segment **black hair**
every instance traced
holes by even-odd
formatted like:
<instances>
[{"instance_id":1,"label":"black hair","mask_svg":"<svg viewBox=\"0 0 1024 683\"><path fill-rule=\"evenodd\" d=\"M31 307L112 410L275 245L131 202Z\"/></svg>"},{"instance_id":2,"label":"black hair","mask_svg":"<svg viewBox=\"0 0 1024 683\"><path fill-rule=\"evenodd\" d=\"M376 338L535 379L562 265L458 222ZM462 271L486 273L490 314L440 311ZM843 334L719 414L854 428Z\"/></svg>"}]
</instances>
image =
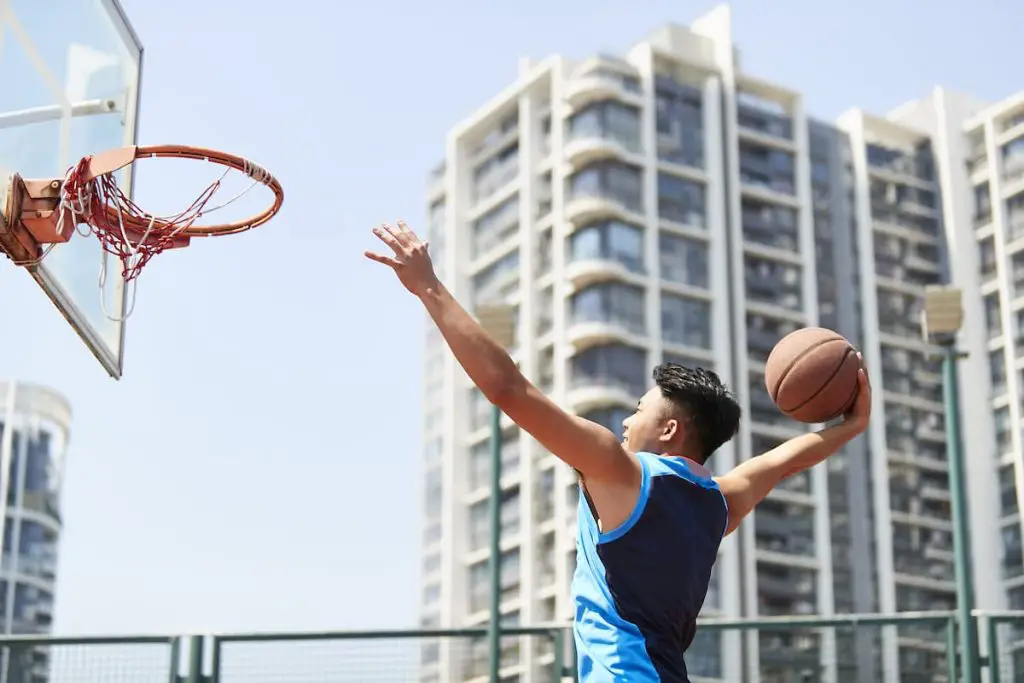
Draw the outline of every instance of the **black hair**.
<instances>
[{"instance_id":1,"label":"black hair","mask_svg":"<svg viewBox=\"0 0 1024 683\"><path fill-rule=\"evenodd\" d=\"M720 446L733 438L738 431L741 409L738 403L715 372L702 368L689 368L676 363L666 362L654 368L653 377L663 396L678 408L689 421L688 428L692 440L689 445L700 457L703 464Z\"/></svg>"}]
</instances>

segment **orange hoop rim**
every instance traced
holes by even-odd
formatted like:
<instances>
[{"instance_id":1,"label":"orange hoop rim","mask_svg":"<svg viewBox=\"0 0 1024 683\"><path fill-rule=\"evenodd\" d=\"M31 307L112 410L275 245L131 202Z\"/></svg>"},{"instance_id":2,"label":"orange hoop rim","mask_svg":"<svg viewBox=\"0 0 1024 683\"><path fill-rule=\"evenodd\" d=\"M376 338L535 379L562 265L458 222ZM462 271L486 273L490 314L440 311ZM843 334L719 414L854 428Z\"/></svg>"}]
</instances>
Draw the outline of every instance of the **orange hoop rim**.
<instances>
[{"instance_id":1,"label":"orange hoop rim","mask_svg":"<svg viewBox=\"0 0 1024 683\"><path fill-rule=\"evenodd\" d=\"M174 158L210 162L236 170L273 191L274 199L270 207L255 216L231 223L208 225L191 225L175 232L182 237L207 237L231 235L246 231L262 225L275 216L282 206L284 197L283 188L277 178L263 167L237 155L213 149L182 145L154 145L150 146L130 146L108 150L93 155L86 160L88 167L84 179L90 181L102 176L111 174L141 159L160 158ZM130 215L124 215L112 206L104 204L104 209L109 220L121 222L128 231L142 233L154 230L158 232L176 229L173 223L159 219L150 220Z\"/></svg>"}]
</instances>

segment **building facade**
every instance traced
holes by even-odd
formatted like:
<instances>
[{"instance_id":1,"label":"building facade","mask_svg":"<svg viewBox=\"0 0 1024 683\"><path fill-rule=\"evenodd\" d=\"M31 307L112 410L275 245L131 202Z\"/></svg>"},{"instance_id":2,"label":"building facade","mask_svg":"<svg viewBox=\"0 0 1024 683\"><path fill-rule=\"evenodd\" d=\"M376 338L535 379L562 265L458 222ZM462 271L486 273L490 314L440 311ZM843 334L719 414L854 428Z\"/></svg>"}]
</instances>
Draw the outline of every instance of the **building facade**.
<instances>
[{"instance_id":1,"label":"building facade","mask_svg":"<svg viewBox=\"0 0 1024 683\"><path fill-rule=\"evenodd\" d=\"M941 90L884 118L853 110L831 125L808 117L800 94L747 74L732 39L729 7L721 6L688 27L665 26L621 56L523 62L518 81L449 132L444 163L430 179L428 232L439 274L467 308L501 300L517 307L519 335L512 352L526 375L560 404L616 431L648 386L652 366L664 360L712 368L736 391L745 417L740 434L708 463L722 472L804 430L778 413L764 389L764 363L775 342L800 326L821 325L837 329L864 351L873 384L876 416L867 434L822 466L785 481L723 545L703 614L730 617L849 613L950 608L955 600L941 379L933 348L922 340L919 312L925 285L963 280L966 297L998 295L999 337L980 324L965 333L964 389L976 566L979 608L1007 607L1023 570L1017 497L1021 487L1020 399L1020 339L1024 313L1016 317L1011 202L1006 172L1007 123L1024 110L1024 99L992 109ZM428 325L425 364L425 481L423 626L482 626L488 618L489 407ZM572 614L568 588L574 564L576 484L573 473L506 421L502 454L502 617L509 623L566 622ZM942 670L942 634L907 628L898 632L699 634L689 654L690 673L701 680L790 680L793 672L840 681L894 680L900 671ZM469 680L486 672L486 644L467 650L441 644L424 653L424 680ZM508 681L547 680L548 646L525 639L508 639L502 671ZM986 181L988 223L975 204ZM997 355L1004 362L1000 384L988 360ZM1007 558L1002 573L989 569L1000 553ZM999 493L1015 507L998 510Z\"/></svg>"},{"instance_id":2,"label":"building facade","mask_svg":"<svg viewBox=\"0 0 1024 683\"><path fill-rule=\"evenodd\" d=\"M0 566L0 614L5 634L43 634L51 631L53 615L59 539L61 531L61 488L71 415L70 406L64 397L45 387L26 383L0 382L0 490L7 491L2 500L4 522ZM3 654L5 680L45 681L47 676L48 656L46 649Z\"/></svg>"}]
</instances>

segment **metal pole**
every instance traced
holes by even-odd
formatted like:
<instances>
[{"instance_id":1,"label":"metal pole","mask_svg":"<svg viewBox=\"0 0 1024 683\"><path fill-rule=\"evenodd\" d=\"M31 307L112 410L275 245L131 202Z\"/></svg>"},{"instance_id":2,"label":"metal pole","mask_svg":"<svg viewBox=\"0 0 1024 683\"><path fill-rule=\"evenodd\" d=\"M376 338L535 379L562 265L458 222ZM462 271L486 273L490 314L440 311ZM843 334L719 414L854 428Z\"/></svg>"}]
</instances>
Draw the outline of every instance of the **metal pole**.
<instances>
[{"instance_id":1,"label":"metal pole","mask_svg":"<svg viewBox=\"0 0 1024 683\"><path fill-rule=\"evenodd\" d=\"M945 408L948 463L954 531L953 535L957 594L957 616L960 638L961 679L967 683L980 682L980 673L976 624L973 618L973 578L970 549L968 539L967 500L963 469L963 455L961 446L959 397L957 382L957 364L960 356L954 344L944 345L943 370L943 389Z\"/></svg>"},{"instance_id":2,"label":"metal pole","mask_svg":"<svg viewBox=\"0 0 1024 683\"><path fill-rule=\"evenodd\" d=\"M491 421L490 510L490 617L488 634L489 642L489 683L499 683L500 657L500 598L501 588L500 565L501 523L501 457L502 443L501 420L502 413L497 406L492 406Z\"/></svg>"},{"instance_id":3,"label":"metal pole","mask_svg":"<svg viewBox=\"0 0 1024 683\"><path fill-rule=\"evenodd\" d=\"M204 640L203 636L194 635L190 637L189 652L189 665L187 677L186 679L187 683L203 683L203 650Z\"/></svg>"},{"instance_id":4,"label":"metal pole","mask_svg":"<svg viewBox=\"0 0 1024 683\"><path fill-rule=\"evenodd\" d=\"M561 683L564 677L565 671L565 629L559 628L554 631L553 638L553 654L552 679L551 683Z\"/></svg>"}]
</instances>

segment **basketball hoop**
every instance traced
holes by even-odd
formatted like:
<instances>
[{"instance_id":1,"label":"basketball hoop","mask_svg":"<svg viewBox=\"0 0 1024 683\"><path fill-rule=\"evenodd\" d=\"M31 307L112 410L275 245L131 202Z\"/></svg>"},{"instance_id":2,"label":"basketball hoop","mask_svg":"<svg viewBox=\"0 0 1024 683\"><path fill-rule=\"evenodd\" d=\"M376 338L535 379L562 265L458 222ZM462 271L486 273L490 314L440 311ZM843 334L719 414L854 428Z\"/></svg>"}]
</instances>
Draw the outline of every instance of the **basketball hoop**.
<instances>
[{"instance_id":1,"label":"basketball hoop","mask_svg":"<svg viewBox=\"0 0 1024 683\"><path fill-rule=\"evenodd\" d=\"M165 250L187 247L192 237L210 237L236 234L262 225L277 214L283 202L283 190L278 180L264 168L241 157L214 150L177 145L133 146L110 150L83 158L68 170L63 179L27 180L14 173L7 194L7 204L0 216L0 248L19 266L35 269L56 244L67 242L77 230L82 236L96 236L105 251L121 260L124 282L132 283L152 258ZM223 171L186 210L171 216L155 216L141 209L118 187L115 172L142 158L172 158L205 161L224 167ZM267 186L275 194L271 206L257 215L231 223L199 224L200 219L235 202L257 185ZM252 180L250 185L223 203L208 207L226 176L233 168ZM100 273L101 288L106 280L105 264Z\"/></svg>"}]
</instances>

